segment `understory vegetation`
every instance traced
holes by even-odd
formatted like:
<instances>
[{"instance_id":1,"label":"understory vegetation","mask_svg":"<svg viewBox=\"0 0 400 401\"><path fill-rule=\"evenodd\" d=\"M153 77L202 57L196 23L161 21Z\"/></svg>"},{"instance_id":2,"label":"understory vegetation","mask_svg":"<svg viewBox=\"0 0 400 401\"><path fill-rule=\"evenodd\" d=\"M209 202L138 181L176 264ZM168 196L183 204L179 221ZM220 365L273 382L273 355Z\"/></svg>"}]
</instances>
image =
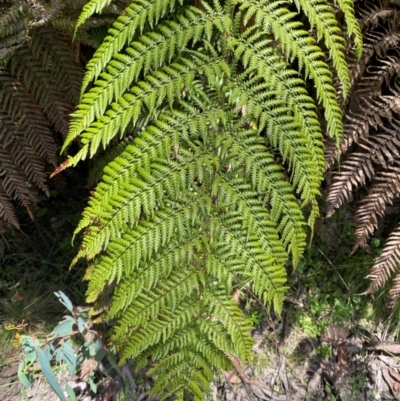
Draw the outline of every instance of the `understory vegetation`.
<instances>
[{"instance_id":1,"label":"understory vegetation","mask_svg":"<svg viewBox=\"0 0 400 401\"><path fill-rule=\"evenodd\" d=\"M215 0L211 1L139 0L0 0L0 350L0 387L12 392L13 374L25 387L21 394L28 400L41 377L61 401L98 397L104 400L143 399L156 400L273 399L275 393L291 399L381 400L400 389L400 371L381 372L388 386L378 387L372 355L382 352L399 353L400 239L399 231L400 153L399 74L400 6L396 0ZM241 384L254 395L232 395L232 386ZM285 369L298 377L299 384L288 379ZM306 372L297 370L305 360Z\"/></svg>"}]
</instances>

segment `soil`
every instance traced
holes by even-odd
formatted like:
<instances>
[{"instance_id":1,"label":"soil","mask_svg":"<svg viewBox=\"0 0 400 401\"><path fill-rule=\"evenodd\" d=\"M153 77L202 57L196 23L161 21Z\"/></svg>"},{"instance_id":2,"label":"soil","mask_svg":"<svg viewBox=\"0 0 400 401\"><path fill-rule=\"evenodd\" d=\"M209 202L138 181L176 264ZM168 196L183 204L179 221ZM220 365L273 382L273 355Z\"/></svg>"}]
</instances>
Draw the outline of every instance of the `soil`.
<instances>
[{"instance_id":1,"label":"soil","mask_svg":"<svg viewBox=\"0 0 400 401\"><path fill-rule=\"evenodd\" d=\"M16 362L3 368L0 372L0 400L5 401L23 401L25 400L58 401L58 399L53 392L49 385L43 380L36 380L30 388L26 388L19 382L17 374L18 370L18 363Z\"/></svg>"},{"instance_id":2,"label":"soil","mask_svg":"<svg viewBox=\"0 0 400 401\"><path fill-rule=\"evenodd\" d=\"M364 328L333 324L328 327L324 335L317 338L309 338L288 321L278 321L272 318L264 323L252 334L255 340L253 364L249 367L241 367L239 361L232 358L235 369L229 372L222 372L212 387L212 393L206 401L349 401L400 400L400 344L385 338L379 338L377 334L369 332ZM68 382L77 395L77 401L115 401L120 388L128 386L132 396L123 398L124 401L156 401L156 398L148 398L145 393L152 385L151 380L134 374L132 368L126 364L121 370L121 375L98 385L98 394L94 395L87 384L82 381ZM17 375L17 361L1 369L0 374L0 401L57 401L58 399L44 379L37 379L31 388L25 388L19 383Z\"/></svg>"},{"instance_id":3,"label":"soil","mask_svg":"<svg viewBox=\"0 0 400 401\"><path fill-rule=\"evenodd\" d=\"M285 327L280 328L280 333L275 333L268 327L254 334L256 342L254 349L256 357L254 365L240 374L236 371L226 372L224 381L220 381L214 392L214 396L209 400L240 401L256 401L260 400L275 401L347 401L400 400L400 359L395 355L400 355L400 343L389 341L381 341L374 335L361 328L351 328L336 324L328 327L326 333L318 339L305 337L294 331L285 333ZM323 356L319 350L324 350Z\"/></svg>"}]
</instances>

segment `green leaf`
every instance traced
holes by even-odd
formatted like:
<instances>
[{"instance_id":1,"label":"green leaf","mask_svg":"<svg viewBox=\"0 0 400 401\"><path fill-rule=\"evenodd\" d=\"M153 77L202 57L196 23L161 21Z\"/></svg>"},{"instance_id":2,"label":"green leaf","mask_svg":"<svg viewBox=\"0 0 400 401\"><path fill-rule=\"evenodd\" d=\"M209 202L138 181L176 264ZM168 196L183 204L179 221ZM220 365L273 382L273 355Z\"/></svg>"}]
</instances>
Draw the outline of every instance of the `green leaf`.
<instances>
[{"instance_id":1,"label":"green leaf","mask_svg":"<svg viewBox=\"0 0 400 401\"><path fill-rule=\"evenodd\" d=\"M38 347L37 346L36 350L38 357L39 363L41 367L43 373L52 389L57 395L60 399L62 401L67 401L67 400L57 379L44 352Z\"/></svg>"},{"instance_id":2,"label":"green leaf","mask_svg":"<svg viewBox=\"0 0 400 401\"><path fill-rule=\"evenodd\" d=\"M43 348L44 355L45 354L48 361L52 361L51 360L53 356L53 353L54 349L52 345L48 344Z\"/></svg>"},{"instance_id":3,"label":"green leaf","mask_svg":"<svg viewBox=\"0 0 400 401\"><path fill-rule=\"evenodd\" d=\"M87 347L89 355L93 358L102 348L103 344L102 343L99 339L96 339L91 341L87 344L84 345Z\"/></svg>"},{"instance_id":4,"label":"green leaf","mask_svg":"<svg viewBox=\"0 0 400 401\"><path fill-rule=\"evenodd\" d=\"M86 20L95 13L101 13L102 9L112 2L110 1L112 0L90 0L85 5L81 14L76 24L75 30L75 34L80 26L85 23Z\"/></svg>"},{"instance_id":5,"label":"green leaf","mask_svg":"<svg viewBox=\"0 0 400 401\"><path fill-rule=\"evenodd\" d=\"M116 357L115 352L113 349L108 349L107 357L110 364L115 371L116 371L121 377L122 373L116 361Z\"/></svg>"},{"instance_id":6,"label":"green leaf","mask_svg":"<svg viewBox=\"0 0 400 401\"><path fill-rule=\"evenodd\" d=\"M87 300L94 303L93 312L102 320L113 323L112 343L117 344L122 363L131 358L141 367L153 361L149 374L157 378L149 394L162 394L160 401L174 395L179 399L203 399L217 369L229 370L233 367L228 355L235 355L245 363L250 360L253 345L249 321L232 297L233 290L243 283L268 307L280 313L287 289L287 260L297 266L306 246L306 223L312 227L319 212L318 198L325 168L322 126L339 141L344 121L332 77L338 76L341 93L346 93L350 83L345 54L345 30L355 32L356 26L344 29L326 0L293 0L298 12L288 0L244 0L203 2L199 8L173 0L135 0L113 26L89 65L83 86L81 103L73 115L63 149L78 137L82 146L59 170L95 156L120 138L133 136L103 169L102 180L97 186L75 233L83 231L82 242L74 262L83 257L89 263ZM85 357L101 360L105 353L99 340L91 340L81 347ZM83 13L85 18L97 7L109 0L92 0ZM352 16L352 0L337 0L346 5L346 21ZM314 99L308 90L309 81L316 87ZM92 371L89 380L92 391L96 390ZM84 331L83 322L78 321L78 331ZM118 369L109 353L110 364ZM321 121L321 106L326 121Z\"/></svg>"},{"instance_id":7,"label":"green leaf","mask_svg":"<svg viewBox=\"0 0 400 401\"><path fill-rule=\"evenodd\" d=\"M78 317L77 323L78 325L78 329L81 334L85 333L87 329L86 326L85 322L84 321L81 317Z\"/></svg>"},{"instance_id":8,"label":"green leaf","mask_svg":"<svg viewBox=\"0 0 400 401\"><path fill-rule=\"evenodd\" d=\"M34 347L39 346L40 343L38 338L27 335L21 335L20 338L20 340L23 350L28 353L32 351Z\"/></svg>"},{"instance_id":9,"label":"green leaf","mask_svg":"<svg viewBox=\"0 0 400 401\"><path fill-rule=\"evenodd\" d=\"M63 354L60 343L55 350L54 355L56 362L61 362L62 360Z\"/></svg>"},{"instance_id":10,"label":"green leaf","mask_svg":"<svg viewBox=\"0 0 400 401\"><path fill-rule=\"evenodd\" d=\"M69 298L61 291L57 292L54 292L54 294L58 297L60 302L71 312L73 311L73 305Z\"/></svg>"},{"instance_id":11,"label":"green leaf","mask_svg":"<svg viewBox=\"0 0 400 401\"><path fill-rule=\"evenodd\" d=\"M65 316L65 319L58 324L54 329L53 332L56 336L63 337L70 335L73 331L73 327L76 323L75 319L70 316Z\"/></svg>"},{"instance_id":12,"label":"green leaf","mask_svg":"<svg viewBox=\"0 0 400 401\"><path fill-rule=\"evenodd\" d=\"M91 372L89 378L89 384L92 391L92 392L96 394L97 392L97 386L94 381L93 374L93 372Z\"/></svg>"},{"instance_id":13,"label":"green leaf","mask_svg":"<svg viewBox=\"0 0 400 401\"><path fill-rule=\"evenodd\" d=\"M68 341L63 344L63 358L64 362L68 365L71 375L71 379L75 376L76 372L76 366L77 362L74 351L70 344L70 341Z\"/></svg>"},{"instance_id":14,"label":"green leaf","mask_svg":"<svg viewBox=\"0 0 400 401\"><path fill-rule=\"evenodd\" d=\"M65 389L69 396L69 400L72 401L76 401L77 399L76 395L72 388L71 387L68 383L65 383Z\"/></svg>"},{"instance_id":15,"label":"green leaf","mask_svg":"<svg viewBox=\"0 0 400 401\"><path fill-rule=\"evenodd\" d=\"M99 350L98 350L94 357L94 358L97 362L101 362L106 355L107 354L105 350L103 348Z\"/></svg>"},{"instance_id":16,"label":"green leaf","mask_svg":"<svg viewBox=\"0 0 400 401\"><path fill-rule=\"evenodd\" d=\"M27 375L24 373L24 369L25 365L24 360L21 360L19 364L18 371L18 377L21 383L26 387L30 387L32 386L32 382L28 379Z\"/></svg>"},{"instance_id":17,"label":"green leaf","mask_svg":"<svg viewBox=\"0 0 400 401\"><path fill-rule=\"evenodd\" d=\"M25 354L23 358L28 366L33 364L35 362L36 358L36 352L33 350L27 354Z\"/></svg>"}]
</instances>

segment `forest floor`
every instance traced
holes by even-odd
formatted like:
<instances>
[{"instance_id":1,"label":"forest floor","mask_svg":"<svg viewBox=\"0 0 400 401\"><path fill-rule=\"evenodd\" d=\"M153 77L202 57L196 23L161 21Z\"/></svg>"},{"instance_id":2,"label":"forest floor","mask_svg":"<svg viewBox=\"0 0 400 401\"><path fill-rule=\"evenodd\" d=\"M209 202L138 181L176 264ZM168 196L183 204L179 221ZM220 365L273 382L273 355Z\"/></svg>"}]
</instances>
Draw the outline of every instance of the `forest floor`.
<instances>
[{"instance_id":1,"label":"forest floor","mask_svg":"<svg viewBox=\"0 0 400 401\"><path fill-rule=\"evenodd\" d=\"M301 401L353 401L400 400L400 306L393 310L387 309L385 288L374 297L361 295L369 285L365 279L374 260L381 250L382 241L376 236L367 247L352 254L351 249L354 238L354 226L350 224L345 211L340 211L327 222L322 221L317 224L314 239L296 269L288 267L289 291L280 316L265 309L247 287L240 290L240 301L244 311L254 324L254 360L246 368L233 361L237 369L227 372L221 372L215 381L209 401ZM65 309L53 295L54 291L64 291L76 305L84 305L85 285L82 281L85 266L79 264L68 272L68 265L76 253L79 238L71 248L72 236L85 203L86 195L77 187L76 197L69 196L67 205L55 194L36 212L35 221L21 222L22 232L11 231L0 236L0 353L0 401L58 401L57 397L42 376L38 376L32 387L26 388L19 382L17 372L21 350L15 346L15 337L21 324L26 325L30 333L40 335L53 329L65 313ZM70 382L80 401L100 400L105 401L147 401L146 391L152 386L152 380L134 372L127 364L121 370L98 383L98 393L96 397L83 379Z\"/></svg>"},{"instance_id":2,"label":"forest floor","mask_svg":"<svg viewBox=\"0 0 400 401\"><path fill-rule=\"evenodd\" d=\"M272 314L260 324L253 334L255 341L254 348L254 362L242 370L237 360L236 369L229 372L222 372L213 385L213 392L207 401L257 401L261 400L274 401L351 401L400 400L400 343L393 341L389 334L361 326L353 326L337 323L328 325L322 335L316 337L307 335L298 325L298 321L291 319L298 308L303 309L303 305L288 298L281 319ZM53 392L42 375L38 377L31 388L26 388L19 382L17 374L19 352L12 344L2 341L2 362L0 369L0 401L57 401L58 397ZM68 381L77 394L77 400L86 401L98 400L105 401L119 400L134 401L157 400L157 398L148 398L145 393L152 385L151 379L136 374L126 365L124 369L127 374L122 378L116 373L98 392L97 396L92 393L88 384L81 380ZM126 396L121 396L124 381L129 383L129 391Z\"/></svg>"},{"instance_id":3,"label":"forest floor","mask_svg":"<svg viewBox=\"0 0 400 401\"><path fill-rule=\"evenodd\" d=\"M285 318L281 321L270 319L264 322L261 329L255 332L254 363L241 374L236 371L226 372L224 378L218 383L212 400L245 401L269 400L274 401L351 401L400 400L400 357L400 343L387 339L384 333L372 332L360 326L349 327L348 325L337 323L329 325L320 337L310 337L290 320L289 313L284 313Z\"/></svg>"}]
</instances>

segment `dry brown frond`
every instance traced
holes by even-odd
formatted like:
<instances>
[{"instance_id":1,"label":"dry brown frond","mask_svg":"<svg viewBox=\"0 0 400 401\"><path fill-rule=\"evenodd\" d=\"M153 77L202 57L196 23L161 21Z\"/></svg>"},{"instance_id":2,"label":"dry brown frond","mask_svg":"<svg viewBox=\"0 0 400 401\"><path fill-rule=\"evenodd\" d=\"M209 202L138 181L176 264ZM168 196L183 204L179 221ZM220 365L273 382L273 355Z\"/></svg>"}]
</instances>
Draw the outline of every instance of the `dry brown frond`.
<instances>
[{"instance_id":1,"label":"dry brown frond","mask_svg":"<svg viewBox=\"0 0 400 401\"><path fill-rule=\"evenodd\" d=\"M7 223L19 227L11 201L16 201L26 209L30 215L38 201L40 192L49 195L47 182L50 172L58 165L57 148L54 135L60 134L65 136L68 130L69 116L80 97L80 84L83 73L83 66L76 62L75 52L77 44L72 45L72 39L62 30L55 28L51 22L47 23L52 18L62 19L61 9L67 7L67 2L63 3L61 8L56 6L62 4L58 1L53 8L25 0L11 0L3 5L0 14L0 224Z\"/></svg>"},{"instance_id":2,"label":"dry brown frond","mask_svg":"<svg viewBox=\"0 0 400 401\"><path fill-rule=\"evenodd\" d=\"M400 37L400 3L392 0L369 1L357 1L357 13L363 32L365 44L363 54L358 64L353 63L350 100L345 104L344 117L344 136L338 150L331 145L326 148L327 167L330 168L336 160L340 159L338 172L334 172L328 198L328 215L332 214L334 210L354 197L359 199L355 216L357 225L355 242L353 251L365 245L378 226L379 221L384 217L386 209L400 193L400 53L399 49ZM385 284L398 269L400 261L400 227L389 236L382 255L377 258L369 276L371 284L366 293L372 293ZM396 276L389 294L392 305L400 294L400 276Z\"/></svg>"},{"instance_id":3,"label":"dry brown frond","mask_svg":"<svg viewBox=\"0 0 400 401\"><path fill-rule=\"evenodd\" d=\"M371 271L367 278L371 280L371 284L365 293L373 293L383 286L389 279L392 273L397 271L400 259L400 226L398 226L391 234L385 244L382 255L377 258Z\"/></svg>"}]
</instances>

